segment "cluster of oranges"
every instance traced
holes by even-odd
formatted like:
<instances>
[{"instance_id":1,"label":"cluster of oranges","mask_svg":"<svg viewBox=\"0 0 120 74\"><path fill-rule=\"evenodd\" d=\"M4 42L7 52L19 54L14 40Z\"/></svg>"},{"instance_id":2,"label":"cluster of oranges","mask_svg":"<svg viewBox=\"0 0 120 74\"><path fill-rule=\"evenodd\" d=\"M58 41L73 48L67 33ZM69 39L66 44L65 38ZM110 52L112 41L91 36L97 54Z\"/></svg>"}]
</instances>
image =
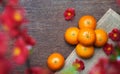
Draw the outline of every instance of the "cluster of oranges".
<instances>
[{"instance_id":1,"label":"cluster of oranges","mask_svg":"<svg viewBox=\"0 0 120 74\"><path fill-rule=\"evenodd\" d=\"M107 41L108 39L107 32L106 34L105 30L101 29L96 29L96 20L93 16L89 15L88 15L81 17L78 23L79 28L77 27L71 27L67 29L64 36L65 36L65 38L66 42L72 45L77 45L75 49L77 54L82 58L89 58L93 56L94 52L94 46L98 47L102 47ZM65 62L65 60L63 56L64 55L62 55L59 53L52 53L49 57L48 55L47 64L48 66L51 70L56 71L60 69L64 66Z\"/></svg>"},{"instance_id":2,"label":"cluster of oranges","mask_svg":"<svg viewBox=\"0 0 120 74\"><path fill-rule=\"evenodd\" d=\"M78 56L80 56L82 58L89 58L93 56L94 52L94 46L98 47L102 47L107 41L108 40L108 36L105 30L101 29L96 29L96 24L97 26L96 20L93 16L89 15L84 15L86 16L81 17L78 23L78 27L80 28L75 27L71 27L67 29L64 36L65 36L65 38L66 42L72 45L77 45L75 49Z\"/></svg>"}]
</instances>

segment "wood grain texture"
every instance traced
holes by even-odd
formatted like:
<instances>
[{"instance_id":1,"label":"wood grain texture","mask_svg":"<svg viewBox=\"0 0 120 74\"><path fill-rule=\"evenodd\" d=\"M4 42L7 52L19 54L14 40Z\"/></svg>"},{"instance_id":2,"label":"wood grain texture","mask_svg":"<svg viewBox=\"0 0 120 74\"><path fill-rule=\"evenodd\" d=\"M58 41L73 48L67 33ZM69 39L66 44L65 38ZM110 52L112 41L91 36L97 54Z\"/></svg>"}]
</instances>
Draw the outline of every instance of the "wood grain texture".
<instances>
[{"instance_id":1,"label":"wood grain texture","mask_svg":"<svg viewBox=\"0 0 120 74\"><path fill-rule=\"evenodd\" d=\"M25 8L27 12L27 17L30 21L30 22L27 27L28 27L29 33L32 36L36 39L37 43L35 47L34 48L33 52L30 57L31 63L32 66L36 66L47 67L46 61L48 56L52 53L54 52L58 52L64 55L65 58L67 58L67 57L75 47L76 46L71 46L64 41L64 33L67 28L73 26L78 26L77 24L80 17L84 15L89 14L95 16L95 17L98 21L108 9L111 8L117 12L120 13L120 7L116 4L115 0L21 0L21 6L22 4ZM68 8L71 7L75 8L76 12L76 14L75 18L71 21L65 21L64 18L63 13L67 7ZM22 72L25 67L23 65L22 69L19 69L21 73L22 74Z\"/></svg>"}]
</instances>

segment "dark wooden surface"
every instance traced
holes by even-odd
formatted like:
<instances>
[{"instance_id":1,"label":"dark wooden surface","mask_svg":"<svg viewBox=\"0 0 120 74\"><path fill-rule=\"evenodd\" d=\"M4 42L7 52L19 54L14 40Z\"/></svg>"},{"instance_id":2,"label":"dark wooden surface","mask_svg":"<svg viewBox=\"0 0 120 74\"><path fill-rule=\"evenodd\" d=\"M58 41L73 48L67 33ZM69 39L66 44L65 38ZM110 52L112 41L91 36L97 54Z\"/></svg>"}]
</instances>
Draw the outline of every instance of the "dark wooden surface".
<instances>
[{"instance_id":1,"label":"dark wooden surface","mask_svg":"<svg viewBox=\"0 0 120 74\"><path fill-rule=\"evenodd\" d=\"M65 58L67 58L67 57L75 47L76 46L71 46L64 41L64 33L67 28L73 26L78 26L77 24L80 17L84 15L89 14L95 16L95 17L98 21L108 9L111 8L117 12L120 13L120 7L117 5L115 0L21 0L21 5L23 5L27 11L27 16L30 21L29 25L28 23L29 34L33 36L36 39L37 43L35 47L34 48L33 52L30 57L31 64L32 66L36 66L47 67L46 60L47 62L47 58L51 53L56 52L62 53ZM68 8L71 7L75 8L76 12L76 14L75 18L71 21L65 21L64 18L63 13L67 7Z\"/></svg>"}]
</instances>

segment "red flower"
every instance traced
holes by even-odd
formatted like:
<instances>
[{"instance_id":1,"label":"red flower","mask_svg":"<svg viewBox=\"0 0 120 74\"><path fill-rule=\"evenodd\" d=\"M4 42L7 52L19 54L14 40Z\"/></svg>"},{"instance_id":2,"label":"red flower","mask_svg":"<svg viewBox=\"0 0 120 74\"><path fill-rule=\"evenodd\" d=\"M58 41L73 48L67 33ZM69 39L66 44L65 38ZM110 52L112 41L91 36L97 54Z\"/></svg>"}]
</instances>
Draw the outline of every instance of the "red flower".
<instances>
[{"instance_id":1,"label":"red flower","mask_svg":"<svg viewBox=\"0 0 120 74\"><path fill-rule=\"evenodd\" d=\"M24 39L26 43L27 44L33 46L34 46L36 42L35 39L28 35L27 30L28 29L25 29L21 31L21 35Z\"/></svg>"},{"instance_id":2,"label":"red flower","mask_svg":"<svg viewBox=\"0 0 120 74\"><path fill-rule=\"evenodd\" d=\"M15 8L9 5L7 6L6 6L4 11L3 12L1 17L2 21L2 24L6 26L7 26L8 29L12 29L20 26L20 24L21 26L24 21L26 19L24 18L25 14L24 15L25 11L24 9L19 7L20 8Z\"/></svg>"},{"instance_id":3,"label":"red flower","mask_svg":"<svg viewBox=\"0 0 120 74\"><path fill-rule=\"evenodd\" d=\"M120 69L120 63L119 63L116 61L112 62L108 60L110 59L100 58L102 59L99 59L98 63L92 68L91 69L89 73L90 74L120 74L120 71L119 73Z\"/></svg>"},{"instance_id":4,"label":"red flower","mask_svg":"<svg viewBox=\"0 0 120 74\"><path fill-rule=\"evenodd\" d=\"M10 62L2 56L0 56L0 74L10 74L10 73L12 66Z\"/></svg>"},{"instance_id":5,"label":"red flower","mask_svg":"<svg viewBox=\"0 0 120 74\"><path fill-rule=\"evenodd\" d=\"M112 62L109 62L108 64L109 66L107 70L106 68L107 74L120 74L120 64L116 61Z\"/></svg>"},{"instance_id":6,"label":"red flower","mask_svg":"<svg viewBox=\"0 0 120 74\"><path fill-rule=\"evenodd\" d=\"M15 47L13 51L13 60L18 64L24 64L26 61L28 57L29 53L29 51L26 44L22 38L18 38L18 39L15 43Z\"/></svg>"},{"instance_id":7,"label":"red flower","mask_svg":"<svg viewBox=\"0 0 120 74\"><path fill-rule=\"evenodd\" d=\"M106 70L108 67L108 59L103 58L99 59L99 60L97 64L94 65L96 66L93 66L89 72L89 74L107 74Z\"/></svg>"},{"instance_id":8,"label":"red flower","mask_svg":"<svg viewBox=\"0 0 120 74\"><path fill-rule=\"evenodd\" d=\"M38 67L33 67L31 68L26 70L25 73L26 74L54 74L47 69Z\"/></svg>"},{"instance_id":9,"label":"red flower","mask_svg":"<svg viewBox=\"0 0 120 74\"><path fill-rule=\"evenodd\" d=\"M116 28L115 28L109 33L109 37L114 41L119 41L120 39L120 31Z\"/></svg>"},{"instance_id":10,"label":"red flower","mask_svg":"<svg viewBox=\"0 0 120 74\"><path fill-rule=\"evenodd\" d=\"M73 61L73 66L75 66L76 67L78 71L84 70L85 66L84 67L84 62L81 60L76 59L74 63Z\"/></svg>"},{"instance_id":11,"label":"red flower","mask_svg":"<svg viewBox=\"0 0 120 74\"><path fill-rule=\"evenodd\" d=\"M5 55L8 43L7 45L8 42L8 39L6 35L2 32L0 32L0 55Z\"/></svg>"},{"instance_id":12,"label":"red flower","mask_svg":"<svg viewBox=\"0 0 120 74\"><path fill-rule=\"evenodd\" d=\"M3 25L4 29L10 33L11 37L17 37L19 34L20 30L20 26L25 22L26 22L26 20L24 16L25 16L24 12L25 14L25 10L24 9L19 7L17 8L15 8L9 5L8 4L5 8L5 9L2 14L1 17L1 21Z\"/></svg>"},{"instance_id":13,"label":"red flower","mask_svg":"<svg viewBox=\"0 0 120 74\"><path fill-rule=\"evenodd\" d=\"M113 50L114 49L112 44L106 43L108 44L105 44L103 48L104 52L108 55L112 54Z\"/></svg>"},{"instance_id":14,"label":"red flower","mask_svg":"<svg viewBox=\"0 0 120 74\"><path fill-rule=\"evenodd\" d=\"M95 65L96 66L92 67L89 73L90 74L106 74L104 69L102 69L102 67Z\"/></svg>"},{"instance_id":15,"label":"red flower","mask_svg":"<svg viewBox=\"0 0 120 74\"><path fill-rule=\"evenodd\" d=\"M69 20L73 19L73 18L75 15L75 9L73 8L69 8L65 10L64 14L65 20Z\"/></svg>"}]
</instances>

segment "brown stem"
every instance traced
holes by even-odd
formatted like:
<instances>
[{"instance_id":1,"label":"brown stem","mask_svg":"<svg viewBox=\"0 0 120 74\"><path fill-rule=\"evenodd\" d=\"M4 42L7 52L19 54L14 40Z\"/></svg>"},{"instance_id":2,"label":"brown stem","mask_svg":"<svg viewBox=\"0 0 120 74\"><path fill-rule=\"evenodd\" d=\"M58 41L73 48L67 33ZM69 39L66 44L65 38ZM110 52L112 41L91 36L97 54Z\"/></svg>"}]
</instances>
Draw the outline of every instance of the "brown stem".
<instances>
[{"instance_id":1,"label":"brown stem","mask_svg":"<svg viewBox=\"0 0 120 74\"><path fill-rule=\"evenodd\" d=\"M26 61L26 65L28 69L28 73L31 74L32 74L30 63L30 59L28 58Z\"/></svg>"}]
</instances>

